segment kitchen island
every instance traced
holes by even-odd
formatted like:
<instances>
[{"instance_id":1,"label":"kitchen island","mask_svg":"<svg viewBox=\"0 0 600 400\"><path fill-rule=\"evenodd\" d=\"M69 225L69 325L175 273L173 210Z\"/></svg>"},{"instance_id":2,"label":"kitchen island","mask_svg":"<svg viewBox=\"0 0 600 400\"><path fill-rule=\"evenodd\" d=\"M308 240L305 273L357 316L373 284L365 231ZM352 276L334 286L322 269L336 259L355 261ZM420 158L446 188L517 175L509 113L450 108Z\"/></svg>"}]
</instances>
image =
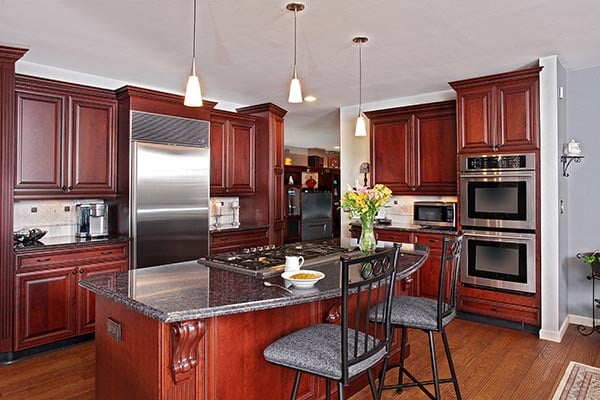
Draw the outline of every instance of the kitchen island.
<instances>
[{"instance_id":1,"label":"kitchen island","mask_svg":"<svg viewBox=\"0 0 600 400\"><path fill-rule=\"evenodd\" d=\"M95 276L81 281L79 285L96 293L96 399L220 399L280 399L289 397L293 380L293 371L266 363L262 354L264 348L276 339L298 329L328 320L335 321L340 302L340 261L330 261L310 267L325 273L326 277L310 289L293 289L291 294L278 287L265 287L261 279L232 272L210 268L195 262L190 262ZM409 278L425 261L429 253L428 246L403 244L398 264L398 279ZM324 399L324 381L306 375L302 380L299 399ZM280 276L267 280L273 283L284 284ZM405 289L399 283L397 293ZM357 380L358 385L367 384Z\"/></svg>"}]
</instances>

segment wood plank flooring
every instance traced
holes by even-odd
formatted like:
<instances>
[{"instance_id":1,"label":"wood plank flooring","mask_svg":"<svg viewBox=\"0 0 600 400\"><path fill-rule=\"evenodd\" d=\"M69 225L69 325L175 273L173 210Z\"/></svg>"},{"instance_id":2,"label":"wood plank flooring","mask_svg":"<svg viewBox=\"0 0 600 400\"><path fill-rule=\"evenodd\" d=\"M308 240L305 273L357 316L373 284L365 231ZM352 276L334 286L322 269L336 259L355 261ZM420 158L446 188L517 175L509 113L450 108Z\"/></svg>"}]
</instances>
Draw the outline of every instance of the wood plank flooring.
<instances>
[{"instance_id":1,"label":"wood plank flooring","mask_svg":"<svg viewBox=\"0 0 600 400\"><path fill-rule=\"evenodd\" d=\"M539 340L535 335L458 319L449 324L448 336L459 379L463 400L535 400L550 399L569 361L576 361L600 367L600 334L595 333L589 337L579 336L574 325L570 326L561 344ZM23 400L57 399L64 400L86 400L94 398L94 342L88 342L80 345L28 359L10 365L0 366L0 399ZM411 356L407 362L407 368L419 377L430 379L429 355L426 335L418 331L411 331ZM383 400L428 399L418 388L412 388L399 395L392 390L384 391ZM440 371L442 377L449 373L441 342L436 334ZM443 399L455 399L455 395L451 384L442 385ZM371 400L369 389L365 388L349 400ZM396 370L388 373L386 380L393 382L397 377Z\"/></svg>"}]
</instances>

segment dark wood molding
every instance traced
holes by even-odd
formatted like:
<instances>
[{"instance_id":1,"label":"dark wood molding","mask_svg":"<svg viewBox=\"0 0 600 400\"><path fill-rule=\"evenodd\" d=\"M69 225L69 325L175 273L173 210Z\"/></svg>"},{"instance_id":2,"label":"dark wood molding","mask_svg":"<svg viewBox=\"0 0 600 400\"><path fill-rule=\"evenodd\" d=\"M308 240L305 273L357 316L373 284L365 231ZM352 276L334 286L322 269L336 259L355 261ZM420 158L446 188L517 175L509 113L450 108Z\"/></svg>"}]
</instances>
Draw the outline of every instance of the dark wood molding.
<instances>
[{"instance_id":1,"label":"dark wood molding","mask_svg":"<svg viewBox=\"0 0 600 400\"><path fill-rule=\"evenodd\" d=\"M437 115L444 115L444 113L451 115L455 112L451 110L456 104L456 100L449 100L440 102L425 104L420 104L407 106L397 107L386 109L364 112L371 122L384 122L388 120L392 121L403 115L409 115L418 112L419 116L429 114L429 113Z\"/></svg>"},{"instance_id":2,"label":"dark wood molding","mask_svg":"<svg viewBox=\"0 0 600 400\"><path fill-rule=\"evenodd\" d=\"M171 365L173 380L177 383L187 379L191 372L198 364L198 356L197 352L198 344L205 334L205 323L201 320L185 321L172 324L170 329L171 335Z\"/></svg>"},{"instance_id":3,"label":"dark wood molding","mask_svg":"<svg viewBox=\"0 0 600 400\"><path fill-rule=\"evenodd\" d=\"M233 117L237 121L245 121L251 123L255 123L258 118L252 115L247 115L235 112L217 109L213 109L211 112L211 120L220 120L218 119L226 120Z\"/></svg>"},{"instance_id":4,"label":"dark wood molding","mask_svg":"<svg viewBox=\"0 0 600 400\"><path fill-rule=\"evenodd\" d=\"M239 113L250 114L265 112L268 112L282 118L287 114L287 110L284 109L272 103L265 103L261 104L244 107L238 108L235 110Z\"/></svg>"},{"instance_id":5,"label":"dark wood molding","mask_svg":"<svg viewBox=\"0 0 600 400\"><path fill-rule=\"evenodd\" d=\"M538 75L543 68L542 66L538 66L514 71L473 78L450 82L448 83L451 87L455 89L459 88L463 88L471 86L475 86L489 81L500 82L506 80L512 80L520 78L525 78Z\"/></svg>"},{"instance_id":6,"label":"dark wood molding","mask_svg":"<svg viewBox=\"0 0 600 400\"><path fill-rule=\"evenodd\" d=\"M184 96L176 94L164 92L128 85L114 90L119 101L128 97L136 97L169 102L174 103L183 107ZM211 110L218 104L215 102L203 99L203 106L196 108L189 108L194 109Z\"/></svg>"},{"instance_id":7,"label":"dark wood molding","mask_svg":"<svg viewBox=\"0 0 600 400\"><path fill-rule=\"evenodd\" d=\"M0 353L9 352L13 350L13 272L14 268L13 237L12 233L13 227L14 148L15 112L15 62L21 58L28 50L26 49L0 46L0 174L1 178L0 185Z\"/></svg>"},{"instance_id":8,"label":"dark wood molding","mask_svg":"<svg viewBox=\"0 0 600 400\"><path fill-rule=\"evenodd\" d=\"M100 99L115 100L116 98L114 90L107 89L49 79L19 74L15 74L15 89L22 91L27 91L42 92L51 87L53 92L59 91L64 95L83 97L88 96L96 100Z\"/></svg>"}]
</instances>

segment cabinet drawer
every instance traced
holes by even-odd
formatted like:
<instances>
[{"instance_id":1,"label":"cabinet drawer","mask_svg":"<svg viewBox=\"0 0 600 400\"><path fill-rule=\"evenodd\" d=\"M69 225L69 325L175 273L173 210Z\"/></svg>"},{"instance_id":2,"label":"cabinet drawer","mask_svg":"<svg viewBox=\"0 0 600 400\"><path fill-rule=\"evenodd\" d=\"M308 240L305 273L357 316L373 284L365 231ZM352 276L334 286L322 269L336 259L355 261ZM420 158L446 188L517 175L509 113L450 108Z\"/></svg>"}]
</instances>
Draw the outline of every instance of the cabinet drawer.
<instances>
[{"instance_id":1,"label":"cabinet drawer","mask_svg":"<svg viewBox=\"0 0 600 400\"><path fill-rule=\"evenodd\" d=\"M41 251L35 251L35 253L17 254L17 260L16 267L18 271L59 266L65 266L86 263L94 263L104 260L128 260L128 243L121 243L117 245L110 245L87 247L89 246L82 247Z\"/></svg>"},{"instance_id":2,"label":"cabinet drawer","mask_svg":"<svg viewBox=\"0 0 600 400\"><path fill-rule=\"evenodd\" d=\"M414 234L415 239L415 243L418 243L426 245L432 250L437 250L441 251L443 246L443 239L446 237L453 237L457 235L451 234L443 234L423 233L418 232Z\"/></svg>"},{"instance_id":3,"label":"cabinet drawer","mask_svg":"<svg viewBox=\"0 0 600 400\"><path fill-rule=\"evenodd\" d=\"M269 241L266 229L256 230L240 232L220 232L211 234L211 254L239 251L244 248L254 247L269 244Z\"/></svg>"},{"instance_id":4,"label":"cabinet drawer","mask_svg":"<svg viewBox=\"0 0 600 400\"><path fill-rule=\"evenodd\" d=\"M413 236L411 232L403 231L381 230L375 230L375 235L377 240L393 242L404 243L413 243Z\"/></svg>"},{"instance_id":5,"label":"cabinet drawer","mask_svg":"<svg viewBox=\"0 0 600 400\"><path fill-rule=\"evenodd\" d=\"M488 316L496 318L515 321L532 325L539 326L540 320L539 309L527 307L517 305L501 303L484 299L466 297L460 296L458 303L458 308L460 311L469 312L475 314Z\"/></svg>"}]
</instances>

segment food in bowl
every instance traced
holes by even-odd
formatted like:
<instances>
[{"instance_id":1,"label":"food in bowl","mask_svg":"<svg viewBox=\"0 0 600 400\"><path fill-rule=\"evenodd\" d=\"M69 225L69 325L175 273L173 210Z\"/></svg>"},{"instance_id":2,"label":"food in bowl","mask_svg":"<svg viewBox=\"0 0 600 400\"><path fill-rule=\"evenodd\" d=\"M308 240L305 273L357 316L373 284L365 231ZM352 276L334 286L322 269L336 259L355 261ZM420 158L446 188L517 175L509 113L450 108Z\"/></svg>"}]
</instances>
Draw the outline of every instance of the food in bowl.
<instances>
[{"instance_id":1,"label":"food in bowl","mask_svg":"<svg viewBox=\"0 0 600 400\"><path fill-rule=\"evenodd\" d=\"M291 279L303 280L307 280L316 279L320 278L320 275L314 273L302 272L301 273L297 273L290 276Z\"/></svg>"},{"instance_id":2,"label":"food in bowl","mask_svg":"<svg viewBox=\"0 0 600 400\"><path fill-rule=\"evenodd\" d=\"M301 270L299 271L288 271L281 274L282 278L294 286L298 288L310 288L314 286L316 282L324 278L325 274L319 271L309 270Z\"/></svg>"}]
</instances>

